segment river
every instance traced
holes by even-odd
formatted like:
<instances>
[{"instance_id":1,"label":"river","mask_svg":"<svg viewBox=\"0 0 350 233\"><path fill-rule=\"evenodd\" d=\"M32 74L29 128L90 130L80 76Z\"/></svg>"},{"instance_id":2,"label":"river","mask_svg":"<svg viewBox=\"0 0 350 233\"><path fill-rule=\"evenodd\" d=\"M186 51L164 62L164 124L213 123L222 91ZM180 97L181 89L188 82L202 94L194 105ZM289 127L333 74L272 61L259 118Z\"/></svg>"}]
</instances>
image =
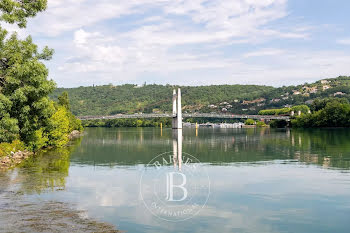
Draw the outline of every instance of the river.
<instances>
[{"instance_id":1,"label":"river","mask_svg":"<svg viewBox=\"0 0 350 233\"><path fill-rule=\"evenodd\" d=\"M0 232L58 232L62 231L83 232L110 232L114 229L129 232L223 232L246 233L255 232L264 233L283 232L316 233L350 232L350 129L287 130L261 129L217 129L201 128L197 131L189 128L174 132L170 129L150 128L88 128L83 137L72 142L65 148L43 152L25 162L18 168L5 172L0 172ZM187 184L193 184L196 189L185 189L192 198L184 204L197 203L200 207L183 219L170 216L163 216L152 209L147 202L153 194L167 206L166 200L174 201L169 195L169 189L165 189L167 198L163 198L162 190L158 189L163 183L158 175L160 170L150 162L165 152L179 156L176 161L163 165L165 173L172 170L179 174L186 171L186 155L192 158L191 177L187 179ZM178 184L176 194L185 193L184 186ZM184 208L178 199L176 208Z\"/></svg>"}]
</instances>

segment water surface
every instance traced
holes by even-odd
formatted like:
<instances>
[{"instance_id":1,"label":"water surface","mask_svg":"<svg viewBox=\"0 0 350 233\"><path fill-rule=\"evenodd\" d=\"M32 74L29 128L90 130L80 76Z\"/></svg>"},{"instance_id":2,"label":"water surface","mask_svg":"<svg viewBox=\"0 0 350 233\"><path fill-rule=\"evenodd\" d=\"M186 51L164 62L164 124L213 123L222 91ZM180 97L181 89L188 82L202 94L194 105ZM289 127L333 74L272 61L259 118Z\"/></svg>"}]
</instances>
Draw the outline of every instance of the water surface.
<instances>
[{"instance_id":1,"label":"water surface","mask_svg":"<svg viewBox=\"0 0 350 233\"><path fill-rule=\"evenodd\" d=\"M201 129L197 132L193 129L183 129L182 152L192 154L199 159L209 175L211 187L210 198L202 211L190 220L179 223L166 222L152 215L143 204L139 191L140 177L147 163L160 153L174 150L174 136L171 129L147 128L86 129L86 135L67 148L45 152L26 162L20 168L4 173L0 173L0 209L16 204L23 207L28 202L32 205L36 203L61 203L81 212L84 218L91 218L114 225L118 229L129 232L295 232L303 233L338 232L349 232L350 202L350 129L294 130L248 129ZM11 224L20 221L23 217L1 212L0 217L0 224L7 223L7 229L11 229ZM65 209L59 204L55 209ZM109 231L102 227L102 231Z\"/></svg>"}]
</instances>

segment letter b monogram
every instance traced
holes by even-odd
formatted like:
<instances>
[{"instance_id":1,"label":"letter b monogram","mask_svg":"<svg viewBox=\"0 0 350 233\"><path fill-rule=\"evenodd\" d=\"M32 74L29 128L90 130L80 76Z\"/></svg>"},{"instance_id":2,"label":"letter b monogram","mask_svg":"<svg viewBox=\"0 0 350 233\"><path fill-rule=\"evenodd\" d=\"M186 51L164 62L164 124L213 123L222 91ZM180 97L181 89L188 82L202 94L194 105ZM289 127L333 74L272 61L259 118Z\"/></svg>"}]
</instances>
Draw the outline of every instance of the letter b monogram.
<instances>
[{"instance_id":1,"label":"letter b monogram","mask_svg":"<svg viewBox=\"0 0 350 233\"><path fill-rule=\"evenodd\" d=\"M186 199L188 194L187 190L184 186L186 185L187 181L186 177L183 173L173 172L169 172L171 173L167 173L166 177L167 185L167 195L166 200L168 201L177 202L182 201ZM174 188L182 189L183 195L181 199L174 199ZM182 179L182 183L179 185L174 184L174 177L175 175L180 176Z\"/></svg>"}]
</instances>

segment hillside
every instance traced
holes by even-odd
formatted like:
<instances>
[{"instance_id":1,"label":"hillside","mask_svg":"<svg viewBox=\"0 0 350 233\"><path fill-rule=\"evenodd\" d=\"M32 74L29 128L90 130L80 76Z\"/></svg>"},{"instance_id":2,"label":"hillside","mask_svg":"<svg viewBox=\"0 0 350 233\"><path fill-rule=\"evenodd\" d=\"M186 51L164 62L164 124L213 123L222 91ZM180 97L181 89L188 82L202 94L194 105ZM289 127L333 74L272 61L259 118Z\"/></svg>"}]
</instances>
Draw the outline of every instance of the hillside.
<instances>
[{"instance_id":1,"label":"hillside","mask_svg":"<svg viewBox=\"0 0 350 233\"><path fill-rule=\"evenodd\" d=\"M350 98L350 77L337 77L339 78L321 80L314 83L295 86L291 86L276 88L268 86L248 85L223 85L201 86L196 87L190 86L182 86L183 105L184 111L189 112L199 111L204 112L222 112L245 113L251 114L256 113L260 110L270 108L276 108L301 104L310 104L313 99L320 97L329 97L329 96ZM137 113L141 112L145 113L156 112L170 112L172 108L171 106L172 90L179 86L161 85L147 85L139 86L129 84L119 86L107 85L101 86L70 88L58 88L52 95L54 100L64 91L68 92L71 103L72 112L76 115L80 116L85 115L109 115L121 113Z\"/></svg>"}]
</instances>

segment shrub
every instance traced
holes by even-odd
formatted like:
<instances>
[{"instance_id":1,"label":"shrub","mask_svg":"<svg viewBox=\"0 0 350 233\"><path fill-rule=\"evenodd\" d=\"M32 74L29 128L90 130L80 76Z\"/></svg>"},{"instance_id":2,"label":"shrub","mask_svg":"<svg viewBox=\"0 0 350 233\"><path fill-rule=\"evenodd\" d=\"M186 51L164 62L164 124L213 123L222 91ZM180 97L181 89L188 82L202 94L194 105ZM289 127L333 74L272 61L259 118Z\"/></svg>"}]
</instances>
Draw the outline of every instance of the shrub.
<instances>
[{"instance_id":1,"label":"shrub","mask_svg":"<svg viewBox=\"0 0 350 233\"><path fill-rule=\"evenodd\" d=\"M247 119L245 122L246 125L254 125L255 123L256 122L252 119Z\"/></svg>"},{"instance_id":2,"label":"shrub","mask_svg":"<svg viewBox=\"0 0 350 233\"><path fill-rule=\"evenodd\" d=\"M281 109L271 109L263 110L259 111L258 115L276 115L289 114L291 112L291 108L283 108Z\"/></svg>"},{"instance_id":3,"label":"shrub","mask_svg":"<svg viewBox=\"0 0 350 233\"><path fill-rule=\"evenodd\" d=\"M50 124L48 132L48 145L51 146L57 147L61 147L68 143L69 137L68 139L69 129L69 124L70 124L66 108L60 106L50 119Z\"/></svg>"},{"instance_id":4,"label":"shrub","mask_svg":"<svg viewBox=\"0 0 350 233\"><path fill-rule=\"evenodd\" d=\"M295 118L297 119L292 120L292 127L305 127L303 128L311 127L350 127L350 104L344 102L340 100L333 99L331 100L327 100L323 108L317 111L312 114L302 115Z\"/></svg>"},{"instance_id":5,"label":"shrub","mask_svg":"<svg viewBox=\"0 0 350 233\"><path fill-rule=\"evenodd\" d=\"M287 121L283 120L272 120L270 123L270 127L273 128L284 128L288 125Z\"/></svg>"},{"instance_id":6,"label":"shrub","mask_svg":"<svg viewBox=\"0 0 350 233\"><path fill-rule=\"evenodd\" d=\"M256 124L257 127L266 127L267 125L266 126L265 122L261 121L258 121Z\"/></svg>"},{"instance_id":7,"label":"shrub","mask_svg":"<svg viewBox=\"0 0 350 233\"><path fill-rule=\"evenodd\" d=\"M18 140L15 140L11 143L0 143L0 157L8 155L12 152L15 152L19 150L24 150L25 148L24 143Z\"/></svg>"},{"instance_id":8,"label":"shrub","mask_svg":"<svg viewBox=\"0 0 350 233\"><path fill-rule=\"evenodd\" d=\"M298 105L293 107L292 106L292 110L296 113L299 111L301 111L301 113L307 114L310 110L310 108L306 105Z\"/></svg>"}]
</instances>

